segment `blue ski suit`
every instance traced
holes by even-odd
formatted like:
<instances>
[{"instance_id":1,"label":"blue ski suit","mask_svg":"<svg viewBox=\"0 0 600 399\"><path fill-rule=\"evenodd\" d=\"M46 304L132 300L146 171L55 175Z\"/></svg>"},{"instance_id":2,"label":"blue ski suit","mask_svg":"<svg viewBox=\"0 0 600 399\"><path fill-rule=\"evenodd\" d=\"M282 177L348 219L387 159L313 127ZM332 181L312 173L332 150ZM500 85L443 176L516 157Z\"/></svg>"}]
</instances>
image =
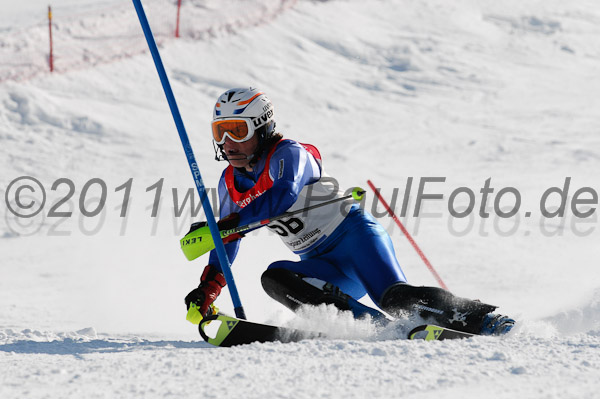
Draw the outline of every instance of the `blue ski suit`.
<instances>
[{"instance_id":1,"label":"blue ski suit","mask_svg":"<svg viewBox=\"0 0 600 399\"><path fill-rule=\"evenodd\" d=\"M297 261L275 261L268 268L282 268L331 283L337 286L345 293L357 300L366 294L378 305L387 288L396 283L406 282L406 278L396 258L391 239L383 227L357 204L353 204L345 217L341 213L332 217L333 221L324 228L322 224L306 235L298 226L309 226L313 223L323 222L324 216L312 211L306 212L303 220L297 219L299 225L269 224L271 228L287 240L286 244L301 258ZM221 219L234 212L239 213L241 225L277 216L295 207L300 209L308 188L322 181L323 174L320 155L314 147L284 138L267 154L262 155L251 172L229 166L223 173L219 182L220 215ZM236 240L225 245L231 263L233 263L242 240ZM213 250L210 255L209 263L218 267L217 252ZM290 239L291 232L300 239L294 241Z\"/></svg>"}]
</instances>

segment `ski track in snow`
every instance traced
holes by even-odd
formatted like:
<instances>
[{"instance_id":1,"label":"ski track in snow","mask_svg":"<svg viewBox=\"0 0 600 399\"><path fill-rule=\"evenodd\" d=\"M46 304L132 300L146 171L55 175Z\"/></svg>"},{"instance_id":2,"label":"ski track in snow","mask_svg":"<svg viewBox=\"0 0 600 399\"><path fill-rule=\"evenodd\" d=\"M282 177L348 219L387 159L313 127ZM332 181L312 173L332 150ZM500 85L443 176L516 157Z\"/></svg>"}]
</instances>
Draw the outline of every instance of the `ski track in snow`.
<instances>
[{"instance_id":1,"label":"ski track in snow","mask_svg":"<svg viewBox=\"0 0 600 399\"><path fill-rule=\"evenodd\" d=\"M30 219L17 218L0 206L0 251L3 256L0 288L0 398L228 397L267 398L456 398L474 395L495 398L593 398L600 393L600 278L597 216L585 220L539 217L539 198L548 187L562 187L566 176L572 178L570 196L583 186L600 190L596 172L600 166L600 121L595 104L599 95L600 12L593 3L464 1L294 1L190 1L182 40L168 40L173 2L147 1L169 76L205 181L209 188L215 184L224 165L215 163L207 128L216 96L230 87L252 84L264 90L275 103L277 126L289 137L317 145L324 156L325 167L345 188L372 179L388 199L396 186L402 195L408 177L447 176L447 182L429 189L447 195L456 187L468 186L477 194L488 177L497 192L504 186L515 186L522 195L522 209L533 212L533 217L449 219L446 203L426 203L425 211L443 216L402 219L453 292L499 305L499 312L516 317L519 324L508 337L442 342L408 342L397 329L378 330L327 307L309 310L297 319L260 290L260 274L273 260L293 258L274 235L262 230L247 235L233 270L249 320L327 332L332 337L289 344L267 343L224 349L202 343L195 327L186 322L182 297L196 285L205 260L189 263L181 255L177 242L190 224L204 215L174 217L172 188L182 197L193 184L157 77L130 3L98 0L77 4L66 0L56 4L57 27L71 53L57 58L58 74L45 73L45 28L31 15L38 7L42 16L48 4L35 1L14 5L15 22L3 18L0 41L0 197L4 199L9 182L20 176L33 176L45 186L49 204L55 204L69 192L66 184L50 189L59 177L73 180L73 197L57 210L74 212L68 219L50 218L45 211ZM394 240L397 255L411 283L434 286L435 282L393 222L380 219ZM85 183L96 176L106 181L108 197L104 212L93 218L81 217L78 201ZM133 178L128 217L119 217L125 191L116 189ZM156 189L147 189L162 179L164 187L157 217L150 217ZM217 306L233 315L229 293L223 292Z\"/></svg>"},{"instance_id":2,"label":"ski track in snow","mask_svg":"<svg viewBox=\"0 0 600 399\"><path fill-rule=\"evenodd\" d=\"M522 335L501 339L479 337L463 341L439 342L319 340L288 344L253 344L229 349L211 348L204 342L164 341L149 341L137 338L123 339L90 337L78 331L73 338L44 342L37 341L44 333L28 332L20 335L36 335L36 341L17 341L0 346L4 375L2 397L45 397L53 388L62 396L74 397L79 395L95 397L134 396L153 397L199 395L210 397L242 396L251 398L270 397L341 397L360 398L367 394L374 397L426 397L449 394L452 398L465 393L486 393L490 397L507 398L517 395L521 397L594 397L597 390L598 350L598 334L579 335L567 338L544 338ZM190 379L196 381L201 376L211 382L190 386ZM574 385L555 384L556 380L569 380Z\"/></svg>"}]
</instances>

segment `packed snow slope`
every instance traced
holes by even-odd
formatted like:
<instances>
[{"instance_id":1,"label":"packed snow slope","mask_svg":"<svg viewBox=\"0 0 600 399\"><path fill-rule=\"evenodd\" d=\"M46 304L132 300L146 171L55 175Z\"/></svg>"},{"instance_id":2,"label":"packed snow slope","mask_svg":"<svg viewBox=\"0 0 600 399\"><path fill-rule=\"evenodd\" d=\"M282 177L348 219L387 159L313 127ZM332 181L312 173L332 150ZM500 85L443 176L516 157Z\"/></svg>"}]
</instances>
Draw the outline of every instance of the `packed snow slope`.
<instances>
[{"instance_id":1,"label":"packed snow slope","mask_svg":"<svg viewBox=\"0 0 600 399\"><path fill-rule=\"evenodd\" d=\"M181 254L178 241L192 221L205 217L180 204L194 184L150 55L136 50L145 45L131 3L98 0L57 4L64 12L84 6L115 9L113 25L99 12L97 20L58 29L72 43L85 43L87 55L95 52L93 36L81 42L82 27L105 26L119 56L63 63L57 54L55 74L42 71L45 56L20 66L24 49L37 49L42 32L28 27L30 14L37 4L43 16L47 3L35 0L2 11L0 66L14 77L0 83L0 211L1 278L0 285L0 398L82 397L141 397L358 398L371 397L450 398L474 395L497 398L578 398L600 396L600 255L596 193L600 188L600 119L597 102L600 95L600 9L595 2L391 0L275 1L184 1L182 19L195 27L178 40L163 38L160 50L206 185L214 189L224 165L215 161L209 128L215 98L228 88L251 85L263 89L275 104L277 127L285 136L318 146L326 169L345 189L372 180L389 202L396 191L398 214L407 195L405 224L452 292L498 305L501 312L517 318L518 326L510 336L449 342L410 342L326 308L309 310L299 319L261 292L260 273L275 259L294 259L275 235L262 228L245 238L233 270L248 319L328 331L333 338L289 344L255 344L229 349L213 348L201 341L194 326L185 321L184 295L196 286L207 257L189 263ZM391 218L380 216L381 223L388 229L409 282L420 286L437 284ZM15 179L32 176L46 188L45 208L33 217L15 217ZM413 217L418 189L424 178L438 178L425 184L426 194L444 194L443 200L425 200L419 217ZM41 204L41 191L32 180L22 191L21 205ZM545 217L539 205L545 191L554 187L545 204L551 213L564 204L563 217ZM473 212L462 218L452 216L449 208L462 213L469 201L468 187L474 194ZM232 314L231 298L225 291L217 301L221 309ZM164 17L148 15L157 30L166 31ZM487 207L482 210L482 187L489 181ZM521 209L510 217L498 218L518 203ZM373 211L373 193L368 193L364 207Z\"/></svg>"}]
</instances>

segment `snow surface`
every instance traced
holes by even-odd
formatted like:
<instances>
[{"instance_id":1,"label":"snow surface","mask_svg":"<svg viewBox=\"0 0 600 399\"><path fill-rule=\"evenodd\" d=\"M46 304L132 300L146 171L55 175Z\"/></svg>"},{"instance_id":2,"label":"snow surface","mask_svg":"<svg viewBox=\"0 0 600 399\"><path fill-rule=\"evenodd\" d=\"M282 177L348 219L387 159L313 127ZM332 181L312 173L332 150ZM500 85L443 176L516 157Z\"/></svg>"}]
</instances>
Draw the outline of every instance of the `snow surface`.
<instances>
[{"instance_id":1,"label":"snow surface","mask_svg":"<svg viewBox=\"0 0 600 399\"><path fill-rule=\"evenodd\" d=\"M224 165L215 162L208 127L215 98L229 87L253 85L265 91L275 104L278 127L286 136L319 146L327 169L345 188L373 181L388 199L399 188L398 212L408 177L413 177L411 209L420 177L446 177L445 183L429 183L427 193L445 193L445 200L426 202L426 215L402 219L453 293L500 305L500 311L519 319L515 332L504 338L479 337L455 342L410 342L326 308L311 311L307 319L296 317L261 292L259 274L275 259L294 259L274 235L262 229L246 237L233 271L250 320L322 329L334 338L287 344L256 344L227 349L209 347L186 320L183 298L196 284L206 258L190 263L181 254L178 241L193 219L188 206L182 217L173 216L173 187L180 198L194 186L160 85L130 2L101 0L55 2L56 9L70 16L62 21L55 11L56 74L45 73L44 18L48 4L37 0L11 4L0 19L0 71L5 79L0 85L0 193L4 199L9 183L20 176L33 176L46 186L47 202L44 212L27 219L14 217L5 206L0 207L0 249L2 256L0 287L0 392L1 398L84 397L141 397L358 398L371 397L450 398L474 395L497 398L579 398L600 396L600 252L597 214L577 220L568 205L565 218L542 218L538 203L544 191L571 178L569 201L582 186L599 190L600 128L597 100L600 94L600 9L596 2L391 0L277 1L184 1L184 36L177 41L161 35L161 52L207 187L214 187ZM523 199L520 213L512 218L479 217L480 189L489 177L495 190L488 205L503 187L517 187ZM399 260L412 284L437 284L391 219L379 219L393 237ZM106 181L108 198L102 214L85 218L78 207L84 184L94 177ZM451 217L447 208L449 193L464 185L478 195L474 213L464 220ZM71 218L50 218L47 211L69 192L66 182L50 189L60 177L74 181L74 196L55 210L74 211ZM149 2L150 18L158 32L170 32L171 10L160 14L157 0ZM157 217L151 217L156 187L148 189L162 178L163 190ZM120 218L125 192L121 186L133 179L127 217ZM86 209L93 209L101 189L95 184L84 197ZM225 291L217 301L222 310L233 313L230 297ZM506 194L500 205L510 206L514 199ZM95 36L81 34L96 29L105 33ZM369 193L365 206L370 210L374 199Z\"/></svg>"}]
</instances>

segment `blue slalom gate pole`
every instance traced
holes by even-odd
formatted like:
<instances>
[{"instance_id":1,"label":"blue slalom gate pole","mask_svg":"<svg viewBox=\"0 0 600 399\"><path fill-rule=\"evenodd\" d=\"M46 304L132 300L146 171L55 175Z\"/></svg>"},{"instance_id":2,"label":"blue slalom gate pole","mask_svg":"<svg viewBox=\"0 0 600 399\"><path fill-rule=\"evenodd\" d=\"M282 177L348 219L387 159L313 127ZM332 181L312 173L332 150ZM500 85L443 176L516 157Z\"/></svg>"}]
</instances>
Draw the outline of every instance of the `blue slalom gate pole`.
<instances>
[{"instance_id":1,"label":"blue slalom gate pole","mask_svg":"<svg viewBox=\"0 0 600 399\"><path fill-rule=\"evenodd\" d=\"M184 149L203 207L211 234L214 241L221 268L226 280L233 302L236 316L241 319L246 319L245 313L239 296L231 270L231 266L226 253L206 190L190 143L172 90L150 27L144 10L140 0L133 0L136 11L157 71Z\"/></svg>"}]
</instances>

